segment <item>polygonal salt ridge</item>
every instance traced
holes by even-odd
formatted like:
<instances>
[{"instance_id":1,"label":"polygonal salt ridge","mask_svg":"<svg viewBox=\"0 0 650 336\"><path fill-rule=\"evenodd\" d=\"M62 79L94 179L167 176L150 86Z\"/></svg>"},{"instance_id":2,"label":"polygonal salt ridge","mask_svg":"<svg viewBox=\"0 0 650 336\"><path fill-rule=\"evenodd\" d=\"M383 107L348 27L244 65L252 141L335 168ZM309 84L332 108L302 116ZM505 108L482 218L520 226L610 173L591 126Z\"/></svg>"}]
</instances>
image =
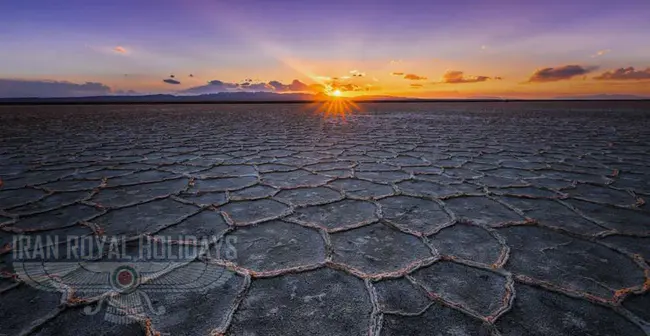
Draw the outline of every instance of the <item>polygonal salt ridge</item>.
<instances>
[{"instance_id":1,"label":"polygonal salt ridge","mask_svg":"<svg viewBox=\"0 0 650 336\"><path fill-rule=\"evenodd\" d=\"M220 165L214 166L197 174L199 178L205 179L208 178L233 177L248 176L258 176L258 173L254 166L248 165L232 164L234 165Z\"/></svg>"},{"instance_id":2,"label":"polygonal salt ridge","mask_svg":"<svg viewBox=\"0 0 650 336\"><path fill-rule=\"evenodd\" d=\"M650 237L650 212L640 209L630 208L611 205L607 205L572 199L560 201L560 203L587 219L605 228L611 228L613 231L609 234L620 234Z\"/></svg>"},{"instance_id":3,"label":"polygonal salt ridge","mask_svg":"<svg viewBox=\"0 0 650 336\"><path fill-rule=\"evenodd\" d=\"M279 157L287 157L292 155L296 153L296 151L285 149L268 149L266 150L261 150L258 154L259 156L264 157L270 157L274 158Z\"/></svg>"},{"instance_id":4,"label":"polygonal salt ridge","mask_svg":"<svg viewBox=\"0 0 650 336\"><path fill-rule=\"evenodd\" d=\"M253 176L244 176L240 177L230 177L206 179L192 179L189 183L189 187L187 191L192 193L213 191L232 191L246 188L247 187L253 186L259 183L259 177Z\"/></svg>"},{"instance_id":5,"label":"polygonal salt ridge","mask_svg":"<svg viewBox=\"0 0 650 336\"><path fill-rule=\"evenodd\" d=\"M506 263L509 257L510 249L505 239L494 229L488 226L482 225L461 220L450 226L444 227L434 234L427 237L428 244L439 253L442 259L462 261L482 265L493 269L500 268Z\"/></svg>"},{"instance_id":6,"label":"polygonal salt ridge","mask_svg":"<svg viewBox=\"0 0 650 336\"><path fill-rule=\"evenodd\" d=\"M450 176L455 178L466 179L470 179L470 180L482 177L486 174L483 174L483 173L469 169L460 167L462 168L445 168L442 174Z\"/></svg>"},{"instance_id":7,"label":"polygonal salt ridge","mask_svg":"<svg viewBox=\"0 0 650 336\"><path fill-rule=\"evenodd\" d=\"M311 270L325 266L329 248L326 238L321 230L279 220L270 220L253 226L237 227L225 234L215 246L220 251L215 251L217 259L211 259L210 262L220 264L231 268L239 273L249 275L255 278L271 277Z\"/></svg>"},{"instance_id":8,"label":"polygonal salt ridge","mask_svg":"<svg viewBox=\"0 0 650 336\"><path fill-rule=\"evenodd\" d=\"M498 335L493 326L454 308L438 303L431 302L428 306L421 311L411 314L407 314L394 312L384 313L382 316L380 330L382 336L423 335L428 335L433 331L438 335L475 335L479 336Z\"/></svg>"},{"instance_id":9,"label":"polygonal salt ridge","mask_svg":"<svg viewBox=\"0 0 650 336\"><path fill-rule=\"evenodd\" d=\"M510 160L507 159L503 160L499 160L498 165L505 168L512 168L530 170L536 170L548 168L548 164L543 163L539 162L534 162L519 160Z\"/></svg>"},{"instance_id":10,"label":"polygonal salt ridge","mask_svg":"<svg viewBox=\"0 0 650 336\"><path fill-rule=\"evenodd\" d=\"M453 197L466 196L482 196L485 194L480 186L464 183L455 183L443 184L430 182L421 178L423 176L417 176L412 180L408 180L397 183L395 185L400 193L408 196L429 198L434 199L445 199ZM433 177L437 175L429 175Z\"/></svg>"},{"instance_id":11,"label":"polygonal salt ridge","mask_svg":"<svg viewBox=\"0 0 650 336\"><path fill-rule=\"evenodd\" d=\"M184 203L192 204L199 207L204 208L202 207L218 206L227 203L229 200L227 192L200 192L198 193L180 193L177 195L171 195L170 198L176 201Z\"/></svg>"},{"instance_id":12,"label":"polygonal salt ridge","mask_svg":"<svg viewBox=\"0 0 650 336\"><path fill-rule=\"evenodd\" d=\"M170 197L166 198L156 199L111 210L98 215L84 221L95 230L103 233L108 236L116 236L123 235L128 237L132 237L153 232L157 232L171 225L177 224L183 220L192 216L201 211L202 209L194 205L176 201Z\"/></svg>"},{"instance_id":13,"label":"polygonal salt ridge","mask_svg":"<svg viewBox=\"0 0 650 336\"><path fill-rule=\"evenodd\" d=\"M228 200L236 201L247 200L254 200L272 197L277 194L280 190L266 185L260 184L255 185L236 190L226 191L226 193Z\"/></svg>"},{"instance_id":14,"label":"polygonal salt ridge","mask_svg":"<svg viewBox=\"0 0 650 336\"><path fill-rule=\"evenodd\" d=\"M558 335L623 335L638 336L647 335L647 329L643 333L644 323L634 318L629 312L619 307L609 307L592 303L583 299L533 286L518 283L515 287L517 296L510 311L499 319L495 324L501 335L508 336L530 335L535 336ZM534 325L529 323L535 321Z\"/></svg>"},{"instance_id":15,"label":"polygonal salt ridge","mask_svg":"<svg viewBox=\"0 0 650 336\"><path fill-rule=\"evenodd\" d=\"M114 177L108 178L105 186L112 187L129 186L136 185L144 183L161 182L176 179L182 177L177 174L168 172L161 171L154 169L147 170L142 170L134 172L130 174Z\"/></svg>"},{"instance_id":16,"label":"polygonal salt ridge","mask_svg":"<svg viewBox=\"0 0 650 336\"><path fill-rule=\"evenodd\" d=\"M373 149L365 152L365 155L376 158L380 159L384 159L395 158L400 154L396 153L398 152Z\"/></svg>"},{"instance_id":17,"label":"polygonal salt ridge","mask_svg":"<svg viewBox=\"0 0 650 336\"><path fill-rule=\"evenodd\" d=\"M391 196L380 199L376 203L382 216L382 220L401 231L417 236L424 236L432 234L447 226L452 225L455 221L454 215L446 209L443 203L437 200L420 197L398 195L396 196Z\"/></svg>"},{"instance_id":18,"label":"polygonal salt ridge","mask_svg":"<svg viewBox=\"0 0 650 336\"><path fill-rule=\"evenodd\" d=\"M230 225L241 226L250 225L279 218L284 217L293 213L293 207L273 199L259 199L256 200L232 201L224 205L217 208L217 210L221 211L223 216Z\"/></svg>"},{"instance_id":19,"label":"polygonal salt ridge","mask_svg":"<svg viewBox=\"0 0 650 336\"><path fill-rule=\"evenodd\" d=\"M166 226L160 228L147 234L148 237L154 236L163 237L174 244L195 245L203 244L197 240L183 239L183 236L187 238L192 237L199 239L207 238L211 240L214 237L220 237L231 230L233 227L229 226L221 213L212 209L205 209L185 217L181 220Z\"/></svg>"},{"instance_id":20,"label":"polygonal salt ridge","mask_svg":"<svg viewBox=\"0 0 650 336\"><path fill-rule=\"evenodd\" d=\"M524 223L527 219L523 216L522 212L511 206L494 198L487 196L477 196L470 195L449 198L442 200L447 209L455 214L455 219L459 221L468 222L481 226L486 226L497 227L510 224Z\"/></svg>"},{"instance_id":21,"label":"polygonal salt ridge","mask_svg":"<svg viewBox=\"0 0 650 336\"><path fill-rule=\"evenodd\" d=\"M498 166L497 165L484 163L473 161L468 161L459 168L461 168L470 169L478 172L482 172L484 173L490 170L498 168Z\"/></svg>"},{"instance_id":22,"label":"polygonal salt ridge","mask_svg":"<svg viewBox=\"0 0 650 336\"><path fill-rule=\"evenodd\" d=\"M383 184L392 184L413 178L412 174L403 171L397 170L399 171L356 171L353 176L358 179Z\"/></svg>"},{"instance_id":23,"label":"polygonal salt ridge","mask_svg":"<svg viewBox=\"0 0 650 336\"><path fill-rule=\"evenodd\" d=\"M254 280L238 308L234 313L227 335L243 335L254 334L259 331L259 326L267 326L265 331L271 334L286 334L297 335L322 333L324 330L333 335L364 335L369 333L368 319L373 313L373 303L364 281L346 273L328 268L320 268L315 270L276 277ZM278 319L278 314L284 318Z\"/></svg>"},{"instance_id":24,"label":"polygonal salt ridge","mask_svg":"<svg viewBox=\"0 0 650 336\"><path fill-rule=\"evenodd\" d=\"M650 264L650 234L644 235L643 236L637 235L616 234L612 234L600 238L599 242L607 246L612 249L620 251L623 253L627 254L633 258L644 258L649 266Z\"/></svg>"},{"instance_id":25,"label":"polygonal salt ridge","mask_svg":"<svg viewBox=\"0 0 650 336\"><path fill-rule=\"evenodd\" d=\"M378 199L395 194L396 192L394 188L390 185L382 184L351 178L347 178L343 179L337 179L329 183L328 186L337 190L350 199L369 200Z\"/></svg>"},{"instance_id":26,"label":"polygonal salt ridge","mask_svg":"<svg viewBox=\"0 0 650 336\"><path fill-rule=\"evenodd\" d=\"M0 190L0 209L5 210L17 207L36 202L46 197L51 194L51 193L40 190L36 188L24 188L8 190Z\"/></svg>"},{"instance_id":27,"label":"polygonal salt ridge","mask_svg":"<svg viewBox=\"0 0 650 336\"><path fill-rule=\"evenodd\" d=\"M69 176L68 178L72 178L76 180L102 180L110 178L115 177L123 176L131 174L138 170L113 169L103 167L98 169L78 172L74 174Z\"/></svg>"},{"instance_id":28,"label":"polygonal salt ridge","mask_svg":"<svg viewBox=\"0 0 650 336\"><path fill-rule=\"evenodd\" d=\"M539 176L548 178L574 182L590 183L597 184L601 184L605 185L613 182L613 180L603 176L584 173L566 171L552 170L541 170L535 171L540 174Z\"/></svg>"},{"instance_id":29,"label":"polygonal salt ridge","mask_svg":"<svg viewBox=\"0 0 650 336\"><path fill-rule=\"evenodd\" d=\"M334 170L347 169L353 168L357 166L357 163L352 161L340 161L329 161L321 162L304 166L303 169L307 170L314 173L322 171Z\"/></svg>"},{"instance_id":30,"label":"polygonal salt ridge","mask_svg":"<svg viewBox=\"0 0 650 336\"><path fill-rule=\"evenodd\" d=\"M319 159L310 158L306 158L291 156L287 157L283 157L274 159L274 164L280 164L292 166L296 167L300 167L311 164L318 163Z\"/></svg>"},{"instance_id":31,"label":"polygonal salt ridge","mask_svg":"<svg viewBox=\"0 0 650 336\"><path fill-rule=\"evenodd\" d=\"M342 200L345 198L343 194L337 190L324 185L323 187L302 187L291 189L285 189L275 194L273 198L292 205L295 207L302 207L310 205L320 205L327 204Z\"/></svg>"},{"instance_id":32,"label":"polygonal salt ridge","mask_svg":"<svg viewBox=\"0 0 650 336\"><path fill-rule=\"evenodd\" d=\"M442 174L443 170L443 168L432 165L433 166L427 166L407 167L403 167L401 170L406 172L412 175L422 174L425 175L437 175ZM371 170L373 169L369 169L367 170ZM359 170L358 168L357 171Z\"/></svg>"},{"instance_id":33,"label":"polygonal salt ridge","mask_svg":"<svg viewBox=\"0 0 650 336\"><path fill-rule=\"evenodd\" d=\"M7 178L3 179L3 183L2 190L10 190L19 189L51 182L55 182L64 178L71 176L75 173L73 170L59 171L40 171L32 170L30 171L21 173L21 174L11 178Z\"/></svg>"},{"instance_id":34,"label":"polygonal salt ridge","mask_svg":"<svg viewBox=\"0 0 650 336\"><path fill-rule=\"evenodd\" d=\"M529 181L521 180L489 175L489 171L487 171L485 176L480 177L467 182L475 184L485 187L494 188L505 188L522 187L526 187L530 186Z\"/></svg>"},{"instance_id":35,"label":"polygonal salt ridge","mask_svg":"<svg viewBox=\"0 0 650 336\"><path fill-rule=\"evenodd\" d=\"M35 187L41 189L51 192L70 192L79 191L92 190L101 186L103 181L95 180L81 180L70 178L72 179L64 179L54 182L42 184Z\"/></svg>"},{"instance_id":36,"label":"polygonal salt ridge","mask_svg":"<svg viewBox=\"0 0 650 336\"><path fill-rule=\"evenodd\" d=\"M443 260L418 269L405 276L408 280L425 291L430 299L457 310L487 323L491 324L510 309L515 298L514 279L510 273L502 269L495 269L479 264L467 261L455 260Z\"/></svg>"},{"instance_id":37,"label":"polygonal salt ridge","mask_svg":"<svg viewBox=\"0 0 650 336\"><path fill-rule=\"evenodd\" d=\"M398 167L378 162L360 162L355 168L356 173L357 172L368 171L398 171L401 169Z\"/></svg>"},{"instance_id":38,"label":"polygonal salt ridge","mask_svg":"<svg viewBox=\"0 0 650 336\"><path fill-rule=\"evenodd\" d=\"M184 178L178 178L159 182L144 183L135 185L100 188L91 198L83 203L107 209L126 207L143 203L153 200L165 198L176 194L186 190L191 180Z\"/></svg>"},{"instance_id":39,"label":"polygonal salt ridge","mask_svg":"<svg viewBox=\"0 0 650 336\"><path fill-rule=\"evenodd\" d=\"M300 169L300 167L298 166L294 166L282 164L274 163L267 163L263 164L257 165L257 170L261 173L282 172L286 172Z\"/></svg>"},{"instance_id":40,"label":"polygonal salt ridge","mask_svg":"<svg viewBox=\"0 0 650 336\"><path fill-rule=\"evenodd\" d=\"M531 171L522 169L512 168L501 168L501 167L485 172L493 176L503 177L505 178L516 179L535 178L542 177L541 171Z\"/></svg>"},{"instance_id":41,"label":"polygonal salt ridge","mask_svg":"<svg viewBox=\"0 0 650 336\"><path fill-rule=\"evenodd\" d=\"M73 226L81 222L91 220L105 213L104 211L95 207L79 204L72 204L34 214L15 218L13 222L3 223L3 225L10 225L9 230L16 232L28 232L50 230L69 227Z\"/></svg>"},{"instance_id":42,"label":"polygonal salt ridge","mask_svg":"<svg viewBox=\"0 0 650 336\"><path fill-rule=\"evenodd\" d=\"M512 272L517 281L590 301L596 303L615 307L629 295L650 291L650 268L640 255L630 253L626 250L605 242L582 237L567 232L559 231L535 225L536 226L514 226L499 229L499 233L505 237L511 252L506 268Z\"/></svg>"},{"instance_id":43,"label":"polygonal salt ridge","mask_svg":"<svg viewBox=\"0 0 650 336\"><path fill-rule=\"evenodd\" d=\"M645 202L636 197L635 193L625 190L621 190L610 186L606 186L595 184L580 183L570 188L562 190L573 198L599 204L614 205L632 208L644 205Z\"/></svg>"},{"instance_id":44,"label":"polygonal salt ridge","mask_svg":"<svg viewBox=\"0 0 650 336\"><path fill-rule=\"evenodd\" d=\"M319 174L315 174L302 169L286 172L282 172L266 173L261 175L262 183L281 189L290 189L300 187L316 187L321 186L335 179L336 178L327 177Z\"/></svg>"},{"instance_id":45,"label":"polygonal salt ridge","mask_svg":"<svg viewBox=\"0 0 650 336\"><path fill-rule=\"evenodd\" d=\"M433 166L444 168L459 168L467 162L466 160L457 159L453 158L448 158L450 159L443 159L431 161Z\"/></svg>"},{"instance_id":46,"label":"polygonal salt ridge","mask_svg":"<svg viewBox=\"0 0 650 336\"><path fill-rule=\"evenodd\" d=\"M329 238L331 243L332 253L331 261L328 261L328 265L335 268L344 270L361 278L378 280L378 279L399 277L425 265L429 265L437 260L423 240L412 235L401 232L381 223L376 223L369 225L330 234Z\"/></svg>"},{"instance_id":47,"label":"polygonal salt ridge","mask_svg":"<svg viewBox=\"0 0 650 336\"><path fill-rule=\"evenodd\" d=\"M330 233L343 231L367 225L373 223L378 222L380 217L379 209L375 203L367 201L344 199L343 200L325 204L302 207L295 209L293 214L283 219L283 220L311 227L314 227Z\"/></svg>"},{"instance_id":48,"label":"polygonal salt ridge","mask_svg":"<svg viewBox=\"0 0 650 336\"><path fill-rule=\"evenodd\" d=\"M406 167L425 166L429 166L432 164L423 158L400 154L398 157L392 158L384 160L387 164L399 167Z\"/></svg>"},{"instance_id":49,"label":"polygonal salt ridge","mask_svg":"<svg viewBox=\"0 0 650 336\"><path fill-rule=\"evenodd\" d=\"M173 163L175 164L167 164L158 166L157 169L158 170L182 175L199 176L201 171L204 171L210 169L207 166L191 165L183 163L184 164Z\"/></svg>"},{"instance_id":50,"label":"polygonal salt ridge","mask_svg":"<svg viewBox=\"0 0 650 336\"><path fill-rule=\"evenodd\" d=\"M32 215L49 211L60 208L77 203L82 203L90 198L92 194L87 191L74 191L70 192L54 192L39 200L8 209L7 214L22 216Z\"/></svg>"},{"instance_id":51,"label":"polygonal salt ridge","mask_svg":"<svg viewBox=\"0 0 650 336\"><path fill-rule=\"evenodd\" d=\"M295 153L292 157L308 159L322 160L325 159L335 159L334 155L317 151L312 151L308 152L301 152Z\"/></svg>"},{"instance_id":52,"label":"polygonal salt ridge","mask_svg":"<svg viewBox=\"0 0 650 336\"><path fill-rule=\"evenodd\" d=\"M562 199L567 198L566 194L553 190L549 190L545 188L527 187L506 187L502 188L488 188L488 195L506 196L523 197L521 198L540 199L544 198L551 199Z\"/></svg>"}]
</instances>

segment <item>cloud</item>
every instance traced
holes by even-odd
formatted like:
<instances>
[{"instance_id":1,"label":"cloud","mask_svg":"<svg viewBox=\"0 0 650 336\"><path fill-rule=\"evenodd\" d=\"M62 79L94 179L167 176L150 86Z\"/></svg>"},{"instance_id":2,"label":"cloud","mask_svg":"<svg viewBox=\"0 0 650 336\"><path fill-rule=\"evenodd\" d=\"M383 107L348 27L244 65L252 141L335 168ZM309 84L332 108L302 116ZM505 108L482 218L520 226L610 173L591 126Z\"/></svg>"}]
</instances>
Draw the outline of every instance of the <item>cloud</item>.
<instances>
[{"instance_id":1,"label":"cloud","mask_svg":"<svg viewBox=\"0 0 650 336\"><path fill-rule=\"evenodd\" d=\"M177 80L173 79L164 79L163 82L170 84L176 85L181 84L181 82Z\"/></svg>"},{"instance_id":2,"label":"cloud","mask_svg":"<svg viewBox=\"0 0 650 336\"><path fill-rule=\"evenodd\" d=\"M392 72L391 75L396 76L400 76L400 77L404 75L404 72Z\"/></svg>"},{"instance_id":3,"label":"cloud","mask_svg":"<svg viewBox=\"0 0 650 336\"><path fill-rule=\"evenodd\" d=\"M599 80L650 80L650 68L646 68L645 70L637 70L633 67L629 67L625 68L621 68L611 71L605 72L598 76L594 77L594 79Z\"/></svg>"},{"instance_id":4,"label":"cloud","mask_svg":"<svg viewBox=\"0 0 650 336\"><path fill-rule=\"evenodd\" d=\"M101 83L93 82L87 82L79 84L63 81L31 80L7 79L0 79L0 98L23 97L27 98L42 97L74 97L91 96L106 95L111 93L111 88Z\"/></svg>"},{"instance_id":5,"label":"cloud","mask_svg":"<svg viewBox=\"0 0 650 336\"><path fill-rule=\"evenodd\" d=\"M590 67L585 67L578 65L567 65L559 67L552 68L552 67L540 69L534 72L529 79L528 82L550 82L570 79L576 76L585 75L588 73L597 69L598 68L594 66Z\"/></svg>"},{"instance_id":6,"label":"cloud","mask_svg":"<svg viewBox=\"0 0 650 336\"><path fill-rule=\"evenodd\" d=\"M291 84L286 85L278 81L271 81L267 84L270 85L275 91L282 92L290 91L293 92L298 92L311 91L310 87L306 84L298 80L293 80Z\"/></svg>"},{"instance_id":7,"label":"cloud","mask_svg":"<svg viewBox=\"0 0 650 336\"><path fill-rule=\"evenodd\" d=\"M290 92L321 92L325 91L325 87L321 85L317 86L312 85L308 85L298 80L293 80L290 84L285 84L279 81L274 80L267 83L261 82L256 83L249 79L245 79L243 83L232 83L215 80L210 81L205 85L194 87L182 91L179 93L188 94L210 94L222 92L234 92L238 91L257 92L275 92L279 93Z\"/></svg>"},{"instance_id":8,"label":"cloud","mask_svg":"<svg viewBox=\"0 0 650 336\"><path fill-rule=\"evenodd\" d=\"M125 48L121 46L117 46L113 48L113 51L117 53L123 54L127 54L128 52L129 51Z\"/></svg>"},{"instance_id":9,"label":"cloud","mask_svg":"<svg viewBox=\"0 0 650 336\"><path fill-rule=\"evenodd\" d=\"M447 71L442 78L441 83L454 84L469 83L473 83L484 82L490 80L501 80L501 77L477 76L466 76L463 71Z\"/></svg>"},{"instance_id":10,"label":"cloud","mask_svg":"<svg viewBox=\"0 0 650 336\"><path fill-rule=\"evenodd\" d=\"M332 84L332 88L333 90L337 90L337 89L344 92L351 91L361 91L362 89L363 88L355 84L350 84L352 83L348 84Z\"/></svg>"},{"instance_id":11,"label":"cloud","mask_svg":"<svg viewBox=\"0 0 650 336\"><path fill-rule=\"evenodd\" d=\"M398 64L402 63L402 60L400 59L398 60L392 60L391 59L390 64Z\"/></svg>"},{"instance_id":12,"label":"cloud","mask_svg":"<svg viewBox=\"0 0 650 336\"><path fill-rule=\"evenodd\" d=\"M266 83L250 83L244 88L248 91L257 92L269 92L274 91L274 89L270 84Z\"/></svg>"},{"instance_id":13,"label":"cloud","mask_svg":"<svg viewBox=\"0 0 650 336\"><path fill-rule=\"evenodd\" d=\"M414 83L409 85L411 86L409 87L414 88L422 88L423 86L422 84L418 84Z\"/></svg>"},{"instance_id":14,"label":"cloud","mask_svg":"<svg viewBox=\"0 0 650 336\"><path fill-rule=\"evenodd\" d=\"M365 77L366 75L366 73L358 71L359 70L351 70L350 73L352 76L353 77Z\"/></svg>"},{"instance_id":15,"label":"cloud","mask_svg":"<svg viewBox=\"0 0 650 336\"><path fill-rule=\"evenodd\" d=\"M591 55L592 58L594 58L602 56L612 51L610 50L612 49L603 49L605 50L601 50L597 51L594 55Z\"/></svg>"},{"instance_id":16,"label":"cloud","mask_svg":"<svg viewBox=\"0 0 650 336\"><path fill-rule=\"evenodd\" d=\"M426 80L427 78L428 77L424 77L414 74L406 74L405 76L404 74L404 79L411 80Z\"/></svg>"}]
</instances>

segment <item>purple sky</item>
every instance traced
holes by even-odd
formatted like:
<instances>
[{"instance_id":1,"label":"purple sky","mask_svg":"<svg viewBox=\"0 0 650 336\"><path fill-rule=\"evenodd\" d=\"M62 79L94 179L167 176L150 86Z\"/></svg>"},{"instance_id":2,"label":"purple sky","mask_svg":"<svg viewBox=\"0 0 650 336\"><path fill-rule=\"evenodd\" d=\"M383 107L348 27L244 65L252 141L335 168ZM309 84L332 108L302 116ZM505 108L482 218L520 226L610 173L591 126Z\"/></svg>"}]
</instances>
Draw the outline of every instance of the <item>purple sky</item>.
<instances>
[{"instance_id":1,"label":"purple sky","mask_svg":"<svg viewBox=\"0 0 650 336\"><path fill-rule=\"evenodd\" d=\"M193 88L214 80L237 84L247 79L262 83L277 80L287 84L296 79L309 84L332 85L322 78L343 77L354 69L365 74L354 85L384 92L426 96L453 95L493 94L536 95L574 93L650 93L639 89L638 81L645 82L645 72L650 66L650 0L572 0L521 1L507 0L400 1L249 1L167 0L61 1L41 0L19 1L0 1L0 39L3 50L0 54L0 97L10 81L67 81L80 84L87 82L102 83L112 91L171 92ZM536 78L533 74L543 68L560 69L569 65L578 65L586 71L559 78L536 85L521 84ZM391 76L392 72L414 73L428 80L416 83ZM602 77L602 73L635 67L629 76ZM463 72L467 79L449 83L449 71ZM173 73L178 85L164 82ZM489 82L475 79L489 76Z\"/></svg>"}]
</instances>

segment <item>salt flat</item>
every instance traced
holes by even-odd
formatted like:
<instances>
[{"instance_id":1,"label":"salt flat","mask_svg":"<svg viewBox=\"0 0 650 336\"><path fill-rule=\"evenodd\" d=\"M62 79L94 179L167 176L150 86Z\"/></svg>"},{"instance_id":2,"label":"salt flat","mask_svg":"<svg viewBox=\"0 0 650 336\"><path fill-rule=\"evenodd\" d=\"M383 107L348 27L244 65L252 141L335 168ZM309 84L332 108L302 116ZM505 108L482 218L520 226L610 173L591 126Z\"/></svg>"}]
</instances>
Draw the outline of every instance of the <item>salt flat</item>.
<instances>
[{"instance_id":1,"label":"salt flat","mask_svg":"<svg viewBox=\"0 0 650 336\"><path fill-rule=\"evenodd\" d=\"M650 197L650 102L518 103L483 103L361 104L343 115L321 106L297 104L245 105L0 106L0 269L0 335L139 335L143 334L206 335L650 335L650 213L646 204ZM15 235L34 236L126 237L130 249L143 237L211 237L208 255L197 255L145 281L139 268L128 274L143 284L117 293L110 278L72 282L72 275L90 267L76 266L65 271L52 267L66 258L42 262L49 275L61 280L54 290L33 286L15 259ZM83 309L96 306L106 292L114 299L93 315ZM179 290L188 283L203 284L205 274L219 276L194 289ZM104 291L81 288L91 281L107 283ZM133 324L105 318L132 315ZM89 264L106 262L107 255L100 256ZM197 242L175 241L169 245L180 246ZM209 271L195 278L197 266ZM121 297L135 298L138 303L119 301ZM132 307L130 312L109 309Z\"/></svg>"}]
</instances>

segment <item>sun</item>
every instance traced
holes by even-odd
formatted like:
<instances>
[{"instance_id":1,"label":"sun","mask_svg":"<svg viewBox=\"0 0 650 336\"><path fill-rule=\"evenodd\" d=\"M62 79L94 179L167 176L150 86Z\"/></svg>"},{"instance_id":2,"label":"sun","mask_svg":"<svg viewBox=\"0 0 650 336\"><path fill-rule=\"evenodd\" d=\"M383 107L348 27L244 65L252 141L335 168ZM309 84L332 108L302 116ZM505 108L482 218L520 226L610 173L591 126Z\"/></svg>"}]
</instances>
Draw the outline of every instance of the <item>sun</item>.
<instances>
[{"instance_id":1,"label":"sun","mask_svg":"<svg viewBox=\"0 0 650 336\"><path fill-rule=\"evenodd\" d=\"M338 90L334 90L332 93L332 95L336 97L340 97L342 93L341 91L337 89Z\"/></svg>"}]
</instances>

